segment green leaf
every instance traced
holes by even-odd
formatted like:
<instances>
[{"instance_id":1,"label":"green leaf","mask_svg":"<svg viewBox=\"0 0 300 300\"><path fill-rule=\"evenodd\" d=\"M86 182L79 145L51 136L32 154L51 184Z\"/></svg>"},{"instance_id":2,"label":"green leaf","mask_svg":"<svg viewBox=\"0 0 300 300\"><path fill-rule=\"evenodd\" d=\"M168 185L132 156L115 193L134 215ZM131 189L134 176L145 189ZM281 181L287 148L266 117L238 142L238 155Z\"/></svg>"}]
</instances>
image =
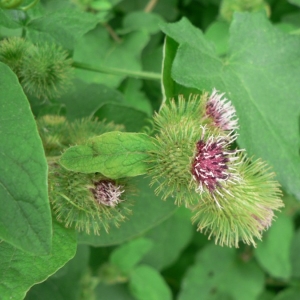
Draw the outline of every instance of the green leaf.
<instances>
[{"instance_id":1,"label":"green leaf","mask_svg":"<svg viewBox=\"0 0 300 300\"><path fill-rule=\"evenodd\" d=\"M190 211L185 208L181 207L176 212L173 216L157 226L152 229L146 233L145 237L153 241L154 247L142 258L142 263L149 265L159 270L164 269L169 266L177 260L182 251L188 244L191 241L194 231L190 218L192 217Z\"/></svg>"},{"instance_id":2,"label":"green leaf","mask_svg":"<svg viewBox=\"0 0 300 300\"><path fill-rule=\"evenodd\" d=\"M237 300L241 299L241 294L243 300L250 300L257 299L258 295L262 292L264 285L264 274L256 264L254 261L243 262L236 259L236 250L231 248L222 248L213 244L210 244L198 253L196 262L188 271L184 279L183 279L181 291L177 300L191 300L198 299L200 294L202 300L211 299Z\"/></svg>"},{"instance_id":3,"label":"green leaf","mask_svg":"<svg viewBox=\"0 0 300 300\"><path fill-rule=\"evenodd\" d=\"M110 257L110 262L114 265L118 267L123 274L128 274L141 260L148 251L153 247L153 242L149 239L143 238L139 238L128 242L120 246L113 251Z\"/></svg>"},{"instance_id":4,"label":"green leaf","mask_svg":"<svg viewBox=\"0 0 300 300\"><path fill-rule=\"evenodd\" d=\"M207 40L213 42L215 46L216 51L215 49L217 55L220 56L227 54L228 50L229 36L229 25L227 22L221 21L215 21L215 22L211 24L205 33L205 36Z\"/></svg>"},{"instance_id":5,"label":"green leaf","mask_svg":"<svg viewBox=\"0 0 300 300\"><path fill-rule=\"evenodd\" d=\"M82 37L86 33L95 27L98 21L96 17L92 14L81 11L74 10L74 8L70 14L70 9L62 9L47 14L40 17L32 20L28 22L27 27L29 34L29 38L34 42L40 43L42 41L46 42L50 42L59 44L65 48L69 49L73 49L76 40Z\"/></svg>"},{"instance_id":6,"label":"green leaf","mask_svg":"<svg viewBox=\"0 0 300 300\"><path fill-rule=\"evenodd\" d=\"M155 196L153 190L149 187L150 179L140 177L128 178L128 185L133 187L134 191L128 200L134 202L134 206L132 208L132 214L128 220L121 224L119 228L111 227L109 234L103 231L100 236L88 235L84 233L80 233L78 236L78 242L92 245L97 247L101 247L119 244L123 242L141 235L171 216L177 208L172 200L166 201L161 201L160 197Z\"/></svg>"},{"instance_id":7,"label":"green leaf","mask_svg":"<svg viewBox=\"0 0 300 300\"><path fill-rule=\"evenodd\" d=\"M34 256L17 249L4 242L0 242L0 294L2 299L7 299L16 300L23 299L31 286L44 280L54 273L73 257L76 251L76 236L74 231L65 228L54 221L53 224L53 244L51 254L44 256Z\"/></svg>"},{"instance_id":8,"label":"green leaf","mask_svg":"<svg viewBox=\"0 0 300 300\"><path fill-rule=\"evenodd\" d=\"M177 6L177 0L165 0L163 1L158 1L156 2L154 7L152 7L153 11L163 17L166 21L171 21L175 20L179 13ZM139 11L147 9L147 2L144 0L134 0L136 1L128 0L123 0L118 6L118 7L122 12L127 14L133 11Z\"/></svg>"},{"instance_id":9,"label":"green leaf","mask_svg":"<svg viewBox=\"0 0 300 300\"><path fill-rule=\"evenodd\" d=\"M11 71L9 67L0 63L0 136L1 143L0 160L0 238L20 249L35 254L49 254L51 247L51 217L50 208L47 191L47 163L44 154L43 148L29 104L15 74Z\"/></svg>"},{"instance_id":10,"label":"green leaf","mask_svg":"<svg viewBox=\"0 0 300 300\"><path fill-rule=\"evenodd\" d=\"M103 295L105 295L105 299L126 300L136 300L129 292L126 284L110 284L100 283L96 288L95 290L96 298L100 300L103 299Z\"/></svg>"},{"instance_id":11,"label":"green leaf","mask_svg":"<svg viewBox=\"0 0 300 300\"><path fill-rule=\"evenodd\" d=\"M176 34L172 33L172 37L180 43L172 68L172 78L178 83L185 86L210 91L215 87L222 92L226 92L228 97L235 105L239 119L240 127L238 142L241 147L246 149L249 154L262 158L267 161L273 166L279 180L287 191L295 195L300 199L300 158L298 152L299 134L298 130L299 102L296 95L300 95L300 86L295 78L300 78L300 62L298 52L294 49L300 49L300 37L283 33L274 28L263 13L236 13L230 31L229 57L223 60L219 59L208 42L204 42L201 34L195 35L193 40L187 41L184 36L187 27L180 27Z\"/></svg>"},{"instance_id":12,"label":"green leaf","mask_svg":"<svg viewBox=\"0 0 300 300\"><path fill-rule=\"evenodd\" d=\"M154 269L150 267L145 265L141 265L133 270L130 276L129 287L132 295L138 300L172 300L171 290L170 289L159 272Z\"/></svg>"},{"instance_id":13,"label":"green leaf","mask_svg":"<svg viewBox=\"0 0 300 300\"><path fill-rule=\"evenodd\" d=\"M163 18L159 15L154 13L150 13L142 11L136 11L125 15L123 22L123 28L117 32L123 33L121 34L127 33L133 31L142 30L150 34L154 34L160 31L159 23L164 22Z\"/></svg>"},{"instance_id":14,"label":"green leaf","mask_svg":"<svg viewBox=\"0 0 300 300\"><path fill-rule=\"evenodd\" d=\"M150 138L148 135L140 133L124 133L115 131L113 132L109 132L93 138L89 139L86 145L80 145L68 148L62 156L60 162L66 169L77 172L90 173L99 172L108 178L115 179L123 177L137 176L146 173L147 169L147 165L145 161L148 157L147 153L152 147L152 143Z\"/></svg>"},{"instance_id":15,"label":"green leaf","mask_svg":"<svg viewBox=\"0 0 300 300\"><path fill-rule=\"evenodd\" d=\"M127 104L139 110L144 112L150 116L152 116L153 112L153 110L150 102L146 95L142 90L143 85L143 81L138 79L128 78L125 83L122 87L122 91Z\"/></svg>"},{"instance_id":16,"label":"green leaf","mask_svg":"<svg viewBox=\"0 0 300 300\"><path fill-rule=\"evenodd\" d=\"M290 261L292 268L292 276L298 278L300 278L300 255L299 257L300 249L300 229L298 229L294 235L292 240L291 249L291 254L290 258L291 262Z\"/></svg>"},{"instance_id":17,"label":"green leaf","mask_svg":"<svg viewBox=\"0 0 300 300\"><path fill-rule=\"evenodd\" d=\"M89 247L87 246L80 245L77 249L76 256L69 261L60 269L54 274L45 281L32 287L27 294L25 300L35 300L39 299L48 300L54 300L79 299L81 291L81 281L84 274L87 270L89 259Z\"/></svg>"},{"instance_id":18,"label":"green leaf","mask_svg":"<svg viewBox=\"0 0 300 300\"><path fill-rule=\"evenodd\" d=\"M288 0L288 2L295 5L300 6L300 0Z\"/></svg>"},{"instance_id":19,"label":"green leaf","mask_svg":"<svg viewBox=\"0 0 300 300\"><path fill-rule=\"evenodd\" d=\"M174 40L167 36L165 39L165 42L163 50L163 58L162 75L163 97L164 101L167 101L177 96L178 95L184 95L188 96L192 92L191 88L186 88L183 86L177 83L172 79L171 74L171 70L173 62L176 52L178 48L178 43L174 41Z\"/></svg>"},{"instance_id":20,"label":"green leaf","mask_svg":"<svg viewBox=\"0 0 300 300\"><path fill-rule=\"evenodd\" d=\"M115 124L121 124L125 126L126 131L131 132L138 132L142 130L146 125L150 124L147 122L148 118L147 114L139 110L123 105L106 103L99 108L94 114L93 116L98 118L100 120L106 120Z\"/></svg>"},{"instance_id":21,"label":"green leaf","mask_svg":"<svg viewBox=\"0 0 300 300\"><path fill-rule=\"evenodd\" d=\"M276 295L272 300L299 300L300 289L296 287L293 287L285 289Z\"/></svg>"},{"instance_id":22,"label":"green leaf","mask_svg":"<svg viewBox=\"0 0 300 300\"><path fill-rule=\"evenodd\" d=\"M149 41L149 35L145 32L140 31L131 33L123 37L122 42L118 41L113 41L105 27L98 26L97 28L84 35L76 45L73 57L75 61L92 65L96 68L99 67L105 67L133 71L141 71L142 68L140 56L143 49ZM104 84L110 87L117 87L126 76L124 75L113 75L82 70L76 70L77 76L88 83L99 83Z\"/></svg>"},{"instance_id":23,"label":"green leaf","mask_svg":"<svg viewBox=\"0 0 300 300\"><path fill-rule=\"evenodd\" d=\"M123 95L119 92L102 84L89 84L81 80L75 79L72 88L66 93L58 100L61 103L65 104L67 111L67 117L69 120L73 120L77 118L81 118L85 117L90 116L101 107L106 103L119 103L124 101Z\"/></svg>"},{"instance_id":24,"label":"green leaf","mask_svg":"<svg viewBox=\"0 0 300 300\"><path fill-rule=\"evenodd\" d=\"M14 11L15 14L13 14L11 10L5 10L0 8L0 26L3 26L12 29L14 29L22 27L22 24L21 24L15 20L14 15L17 16L23 14L24 16L24 13L20 11Z\"/></svg>"},{"instance_id":25,"label":"green leaf","mask_svg":"<svg viewBox=\"0 0 300 300\"><path fill-rule=\"evenodd\" d=\"M290 258L291 244L294 231L293 227L293 223L290 217L283 214L281 214L268 231L264 237L262 242L259 242L255 251L255 256L260 264L271 276L284 279L288 279L291 275L292 269Z\"/></svg>"}]
</instances>

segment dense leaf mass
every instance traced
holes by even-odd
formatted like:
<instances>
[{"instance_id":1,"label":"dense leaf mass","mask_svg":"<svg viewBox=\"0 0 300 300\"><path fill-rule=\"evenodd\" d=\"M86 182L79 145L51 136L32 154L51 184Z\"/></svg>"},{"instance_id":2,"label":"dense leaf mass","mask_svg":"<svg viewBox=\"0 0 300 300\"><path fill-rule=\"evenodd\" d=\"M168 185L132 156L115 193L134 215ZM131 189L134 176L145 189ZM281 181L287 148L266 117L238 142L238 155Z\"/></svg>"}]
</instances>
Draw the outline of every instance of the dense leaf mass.
<instances>
[{"instance_id":1,"label":"dense leaf mass","mask_svg":"<svg viewBox=\"0 0 300 300\"><path fill-rule=\"evenodd\" d=\"M0 300L72 299L89 300L103 299L124 300L167 299L290 300L299 298L300 274L300 230L299 226L300 176L299 138L300 92L300 0L294 0L134 0L0 0Z\"/></svg>"}]
</instances>

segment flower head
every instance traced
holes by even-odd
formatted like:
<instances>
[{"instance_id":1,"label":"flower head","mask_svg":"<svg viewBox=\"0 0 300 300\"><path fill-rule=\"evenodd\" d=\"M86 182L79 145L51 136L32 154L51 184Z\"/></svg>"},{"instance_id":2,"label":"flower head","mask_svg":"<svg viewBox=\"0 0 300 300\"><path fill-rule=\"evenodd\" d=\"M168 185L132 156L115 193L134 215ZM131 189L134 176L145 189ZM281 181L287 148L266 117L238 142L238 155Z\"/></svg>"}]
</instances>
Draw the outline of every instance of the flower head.
<instances>
[{"instance_id":1,"label":"flower head","mask_svg":"<svg viewBox=\"0 0 300 300\"><path fill-rule=\"evenodd\" d=\"M57 164L49 164L49 196L52 207L57 220L65 224L66 227L73 227L78 231L84 231L89 234L91 232L98 236L102 227L107 233L111 225L118 226L122 222L126 220L131 213L132 202L128 196L128 194L131 189L125 181L116 181L106 178L100 174L86 174L68 171Z\"/></svg>"},{"instance_id":2,"label":"flower head","mask_svg":"<svg viewBox=\"0 0 300 300\"><path fill-rule=\"evenodd\" d=\"M95 187L91 189L94 195L95 201L99 203L107 206L114 207L123 201L121 197L124 192L125 191L123 186L121 185L117 185L114 181L110 180L103 179L99 181L94 183Z\"/></svg>"},{"instance_id":3,"label":"flower head","mask_svg":"<svg viewBox=\"0 0 300 300\"><path fill-rule=\"evenodd\" d=\"M254 237L261 239L262 231L266 230L271 224L274 217L274 211L284 206L280 198L281 193L278 182L273 180L274 173L270 172L266 164L260 160L252 161L246 158L244 154L238 154L240 164L237 165L237 171L240 175L240 182L232 183L228 183L227 189L231 193L225 193L217 199L221 208L216 204L214 195L210 193L201 195L201 200L193 208L194 213L193 222L197 222L197 226L199 231L209 234L209 238L213 236L217 244L237 247L240 240L248 244L256 245Z\"/></svg>"},{"instance_id":4,"label":"flower head","mask_svg":"<svg viewBox=\"0 0 300 300\"><path fill-rule=\"evenodd\" d=\"M236 111L234 107L231 103L227 98L222 98L225 93L219 94L217 90L214 88L212 94L208 97L207 93L204 98L205 112L205 117L210 118L214 126L224 131L230 131L238 129L238 120L236 117Z\"/></svg>"},{"instance_id":5,"label":"flower head","mask_svg":"<svg viewBox=\"0 0 300 300\"><path fill-rule=\"evenodd\" d=\"M202 138L197 143L197 151L193 162L191 171L194 179L198 184L198 188L196 190L201 193L208 192L213 196L217 204L219 205L215 194L222 196L223 191L227 193L231 193L226 188L226 183L236 183L240 180L240 176L236 171L235 163L238 159L237 152L240 150L230 150L229 148L231 143L236 139L236 135L229 134L226 136L219 136L211 135L206 139L204 139L205 128L203 128Z\"/></svg>"},{"instance_id":6,"label":"flower head","mask_svg":"<svg viewBox=\"0 0 300 300\"><path fill-rule=\"evenodd\" d=\"M233 106L219 95L215 89L209 98L205 93L199 102L198 95L191 96L187 102L183 97L179 97L177 103L173 100L163 106L154 119L157 132L153 140L156 149L149 151L150 161L149 175L152 175L152 184L157 184L156 193L162 195L163 200L170 196L174 198L177 205L183 204L194 211L193 222L197 223L198 230L213 236L217 244L237 247L240 240L246 243L255 245L255 238L260 239L262 232L270 226L274 216L274 211L283 206L280 196L279 184L273 179L274 175L261 160L253 161L247 158L243 150L232 150L232 145L238 135L233 131L238 128Z\"/></svg>"}]
</instances>

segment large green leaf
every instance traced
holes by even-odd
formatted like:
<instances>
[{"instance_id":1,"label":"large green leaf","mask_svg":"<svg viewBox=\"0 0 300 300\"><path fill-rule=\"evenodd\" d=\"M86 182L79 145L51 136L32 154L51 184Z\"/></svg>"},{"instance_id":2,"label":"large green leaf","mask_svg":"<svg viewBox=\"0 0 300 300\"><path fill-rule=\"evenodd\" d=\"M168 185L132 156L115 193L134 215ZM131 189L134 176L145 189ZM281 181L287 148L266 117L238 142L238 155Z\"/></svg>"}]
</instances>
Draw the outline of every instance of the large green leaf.
<instances>
[{"instance_id":1,"label":"large green leaf","mask_svg":"<svg viewBox=\"0 0 300 300\"><path fill-rule=\"evenodd\" d=\"M300 199L300 158L298 153L299 137L298 126L300 86L297 79L300 75L300 58L298 49L300 48L300 37L286 34L274 28L262 13L236 13L230 29L229 57L222 60L218 57L209 42L205 42L200 34L195 34L193 40L187 40L184 36L187 32L196 30L192 25L185 21L176 33L165 30L167 34L180 43L172 68L172 78L178 83L187 87L191 87L210 91L215 87L222 92L227 92L227 96L231 99L236 108L239 119L240 127L239 145L247 150L250 155L263 158L273 166L278 178L284 187Z\"/></svg>"},{"instance_id":2,"label":"large green leaf","mask_svg":"<svg viewBox=\"0 0 300 300\"><path fill-rule=\"evenodd\" d=\"M66 93L58 100L61 103L65 104L67 112L67 118L71 120L90 116L101 107L106 103L117 103L124 102L123 95L119 92L102 84L89 84L76 78L73 82L72 88Z\"/></svg>"},{"instance_id":3,"label":"large green leaf","mask_svg":"<svg viewBox=\"0 0 300 300\"><path fill-rule=\"evenodd\" d=\"M141 111L134 108L119 104L115 103L109 104L111 103L105 103L94 113L94 117L96 117L100 120L106 120L115 124L124 125L126 131L131 132L138 132L142 130L146 125L149 125L148 118L147 114Z\"/></svg>"},{"instance_id":4,"label":"large green leaf","mask_svg":"<svg viewBox=\"0 0 300 300\"><path fill-rule=\"evenodd\" d=\"M44 15L38 18L32 20L28 22L27 27L29 34L30 39L35 42L39 42L43 41L55 43L59 44L68 49L72 49L77 39L81 37L87 32L96 26L98 21L96 17L92 14L77 10L73 9L70 14L70 9L61 9Z\"/></svg>"},{"instance_id":5,"label":"large green leaf","mask_svg":"<svg viewBox=\"0 0 300 300\"><path fill-rule=\"evenodd\" d=\"M26 295L25 300L54 300L64 300L68 299L72 300L79 299L81 294L82 290L81 282L84 275L87 270L89 258L89 246L80 245L77 249L76 256L69 261L60 269L54 274L45 281L32 287Z\"/></svg>"},{"instance_id":6,"label":"large green leaf","mask_svg":"<svg viewBox=\"0 0 300 300\"><path fill-rule=\"evenodd\" d=\"M182 283L182 287L178 300L191 300L198 299L200 294L203 300L223 299L226 300L240 300L242 295L242 300L250 300L257 299L258 295L262 292L264 285L264 274L256 264L252 261L245 262L237 260L236 255L236 250L231 248L222 248L213 244L211 244L199 252L196 262L188 271Z\"/></svg>"},{"instance_id":7,"label":"large green leaf","mask_svg":"<svg viewBox=\"0 0 300 300\"><path fill-rule=\"evenodd\" d=\"M97 28L91 31L81 38L77 45L76 45L73 58L76 61L89 64L96 68L99 67L115 68L125 70L125 75L117 75L93 72L82 70L77 70L77 76L89 83L100 83L112 87L117 87L126 76L126 70L133 71L141 71L142 69L140 58L141 52L148 42L149 40L149 35L145 32L141 31L130 33L123 37L122 41L113 41L109 35L108 31L106 28L98 26Z\"/></svg>"},{"instance_id":8,"label":"large green leaf","mask_svg":"<svg viewBox=\"0 0 300 300\"><path fill-rule=\"evenodd\" d=\"M143 263L151 266L159 270L163 269L175 262L178 258L182 251L188 244L191 240L194 232L194 227L193 227L190 219L191 215L190 211L183 207L180 207L173 216L157 226L150 230L146 233L145 237L153 241L153 247L144 257L141 261Z\"/></svg>"},{"instance_id":9,"label":"large green leaf","mask_svg":"<svg viewBox=\"0 0 300 300\"><path fill-rule=\"evenodd\" d=\"M20 249L36 254L49 254L51 247L51 215L47 192L47 163L44 154L43 148L29 104L15 74L5 65L0 62L0 138L1 142L0 161L0 238Z\"/></svg>"},{"instance_id":10,"label":"large green leaf","mask_svg":"<svg viewBox=\"0 0 300 300\"><path fill-rule=\"evenodd\" d=\"M100 236L88 235L84 233L79 233L78 238L79 242L96 246L106 246L119 244L123 242L143 234L147 231L171 216L175 211L177 209L172 200L162 201L159 197L155 196L153 190L149 187L150 179L139 176L128 179L128 185L133 187L134 192L129 200L135 202L132 208L132 214L126 222L121 223L119 228L111 227L109 233L103 231Z\"/></svg>"},{"instance_id":11,"label":"large green leaf","mask_svg":"<svg viewBox=\"0 0 300 300\"><path fill-rule=\"evenodd\" d=\"M287 279L291 276L292 268L292 263L290 259L291 247L292 240L294 232L292 220L291 218L283 214L281 214L268 231L265 235L262 242L259 242L255 251L255 256L262 267L271 275L278 278Z\"/></svg>"},{"instance_id":12,"label":"large green leaf","mask_svg":"<svg viewBox=\"0 0 300 300\"><path fill-rule=\"evenodd\" d=\"M148 157L147 151L151 150L152 144L150 137L148 135L140 133L124 133L116 131L110 132L89 139L86 145L79 145L68 148L62 156L60 162L66 169L77 172L90 173L99 172L108 178L115 179L123 177L145 174L147 170L147 164L145 161Z\"/></svg>"},{"instance_id":13,"label":"large green leaf","mask_svg":"<svg viewBox=\"0 0 300 300\"><path fill-rule=\"evenodd\" d=\"M15 248L7 243L3 242L0 243L0 291L1 299L6 300L16 300L23 299L29 288L35 284L43 281L54 273L73 257L76 251L76 235L74 231L63 227L59 224L53 221L53 244L51 254L44 256L39 256L31 255Z\"/></svg>"}]
</instances>

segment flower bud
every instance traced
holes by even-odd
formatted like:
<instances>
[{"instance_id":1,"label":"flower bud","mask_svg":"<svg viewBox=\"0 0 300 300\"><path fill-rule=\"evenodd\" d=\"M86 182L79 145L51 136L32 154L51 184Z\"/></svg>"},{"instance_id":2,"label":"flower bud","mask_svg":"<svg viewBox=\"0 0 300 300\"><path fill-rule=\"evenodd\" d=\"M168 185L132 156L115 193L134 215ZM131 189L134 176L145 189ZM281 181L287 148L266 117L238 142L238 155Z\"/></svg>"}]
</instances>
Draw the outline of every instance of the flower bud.
<instances>
[{"instance_id":1,"label":"flower bud","mask_svg":"<svg viewBox=\"0 0 300 300\"><path fill-rule=\"evenodd\" d=\"M8 65L16 74L20 79L20 73L24 59L28 52L30 52L32 48L32 45L24 39L19 37L11 37L6 39L5 39L0 42L0 61Z\"/></svg>"},{"instance_id":2,"label":"flower bud","mask_svg":"<svg viewBox=\"0 0 300 300\"><path fill-rule=\"evenodd\" d=\"M68 57L68 53L61 48L53 44L46 44L35 45L34 48L25 56L20 73L20 81L25 91L37 97L46 99L58 97L70 86L72 75L72 60Z\"/></svg>"}]
</instances>

